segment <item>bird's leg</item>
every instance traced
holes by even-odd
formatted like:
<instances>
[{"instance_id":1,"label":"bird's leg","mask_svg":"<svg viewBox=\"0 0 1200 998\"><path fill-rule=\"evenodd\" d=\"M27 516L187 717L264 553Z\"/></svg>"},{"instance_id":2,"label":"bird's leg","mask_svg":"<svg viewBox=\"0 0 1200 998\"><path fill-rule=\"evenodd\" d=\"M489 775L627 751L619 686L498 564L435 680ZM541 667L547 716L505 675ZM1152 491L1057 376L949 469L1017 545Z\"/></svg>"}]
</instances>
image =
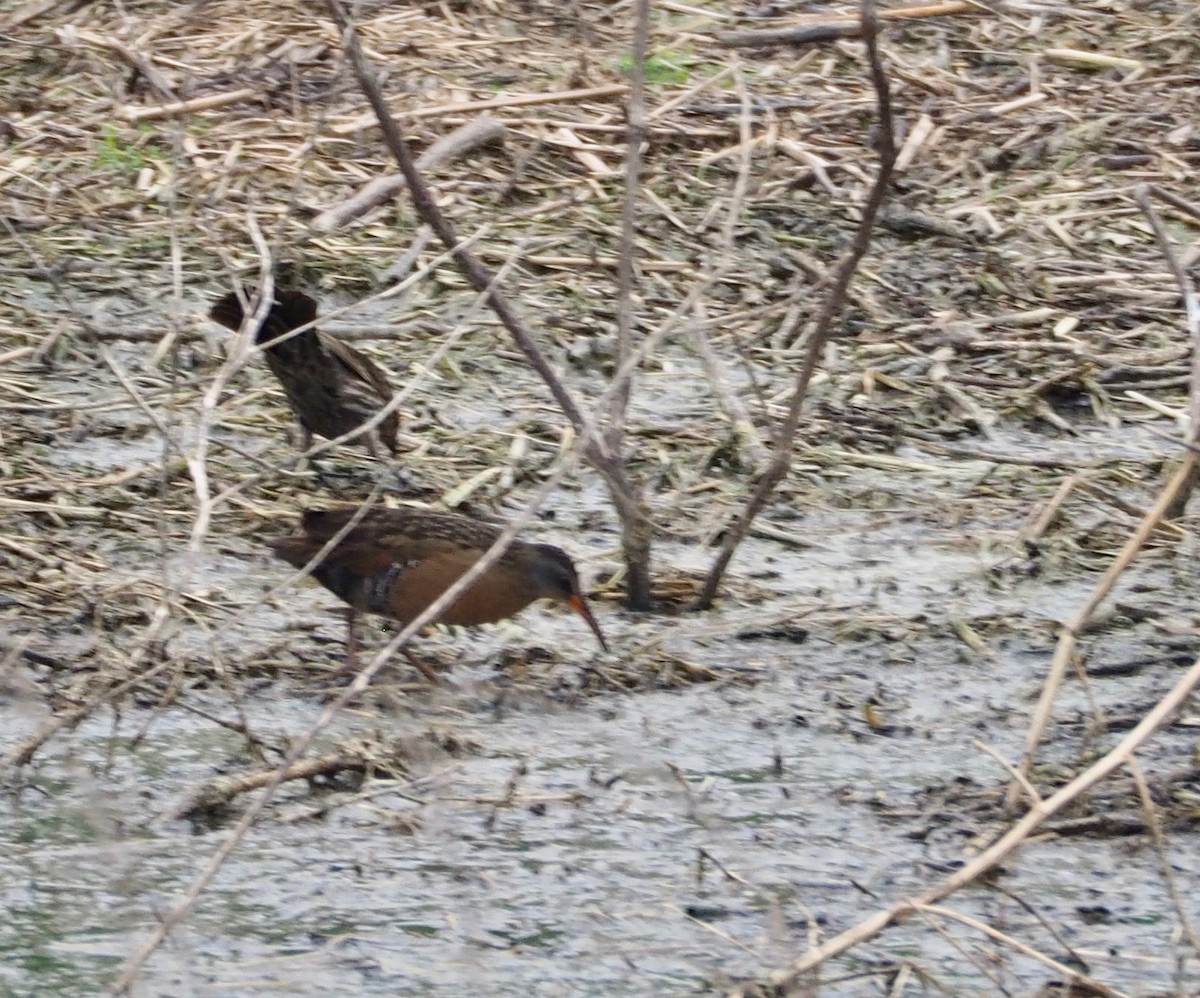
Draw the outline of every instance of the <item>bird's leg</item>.
<instances>
[{"instance_id":1,"label":"bird's leg","mask_svg":"<svg viewBox=\"0 0 1200 998\"><path fill-rule=\"evenodd\" d=\"M368 430L363 436L363 439L369 452L374 459L384 463L388 463L389 457L386 453L376 429Z\"/></svg>"},{"instance_id":2,"label":"bird's leg","mask_svg":"<svg viewBox=\"0 0 1200 998\"><path fill-rule=\"evenodd\" d=\"M358 673L357 660L357 611L351 607L346 610L347 633L345 655L345 661L339 673L344 676L352 676Z\"/></svg>"},{"instance_id":3,"label":"bird's leg","mask_svg":"<svg viewBox=\"0 0 1200 998\"><path fill-rule=\"evenodd\" d=\"M312 446L312 434L302 424L299 428L299 439L298 444L301 455L305 455ZM297 471L304 470L305 466L312 461L302 456L297 458L295 467Z\"/></svg>"},{"instance_id":4,"label":"bird's leg","mask_svg":"<svg viewBox=\"0 0 1200 998\"><path fill-rule=\"evenodd\" d=\"M316 457L298 458L296 465L296 470L301 470L306 467L311 470L320 484L334 492L339 491L339 484L337 480L331 477ZM308 429L301 426L301 437L300 444L301 454L306 454L311 449L313 441L313 435Z\"/></svg>"},{"instance_id":5,"label":"bird's leg","mask_svg":"<svg viewBox=\"0 0 1200 998\"><path fill-rule=\"evenodd\" d=\"M346 652L346 659L341 671L344 676L356 676L359 670L357 660L357 611L351 607L346 610L347 629ZM415 668L433 685L442 685L442 679L425 663L405 649L401 649L402 653Z\"/></svg>"},{"instance_id":6,"label":"bird's leg","mask_svg":"<svg viewBox=\"0 0 1200 998\"><path fill-rule=\"evenodd\" d=\"M438 686L443 685L442 680L436 672L429 666L419 658L411 653L406 648L402 648L401 651L407 659L411 665L418 669L425 678L433 685Z\"/></svg>"}]
</instances>

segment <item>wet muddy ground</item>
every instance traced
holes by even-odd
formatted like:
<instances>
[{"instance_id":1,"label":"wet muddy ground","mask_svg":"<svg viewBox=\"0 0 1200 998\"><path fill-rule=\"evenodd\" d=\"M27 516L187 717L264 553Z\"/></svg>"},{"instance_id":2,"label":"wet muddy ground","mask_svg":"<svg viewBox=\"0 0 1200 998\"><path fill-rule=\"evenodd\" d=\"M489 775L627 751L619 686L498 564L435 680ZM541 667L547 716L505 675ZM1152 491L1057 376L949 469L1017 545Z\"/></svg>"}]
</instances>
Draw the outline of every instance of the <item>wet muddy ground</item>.
<instances>
[{"instance_id":1,"label":"wet muddy ground","mask_svg":"<svg viewBox=\"0 0 1200 998\"><path fill-rule=\"evenodd\" d=\"M790 472L734 560L715 611L684 612L762 467L736 423L751 424L764 450L786 409L829 271L851 240L876 164L875 100L857 41L733 50L720 39L726 28L792 24L789 6L653 4L648 137L637 223L636 337L652 333L704 293L637 373L626 450L655 522L654 577L661 613L621 608L622 567L611 501L594 471L576 466L523 533L565 546L580 565L614 652L603 656L578 618L539 607L497 627L422 635L415 647L449 677L435 690L398 659L310 747L333 771L287 782L137 979L137 995L621 996L755 993L754 981L872 913L944 879L1011 826L1003 795L1042 688L1060 625L1082 606L1180 458L1191 365L1180 290L1134 194L1146 182L1175 194L1156 201L1183 268L1195 271L1196 47L1188 2L975 8L889 21L885 50L906 161L811 387ZM5 767L0 831L0 995L105 994L124 963L179 902L259 790L206 810L189 806L214 782L265 774L318 720L338 686L345 628L337 601L314 585L292 584L264 541L292 531L299 508L366 496L511 516L564 460L574 434L509 340L430 244L404 288L389 285L420 224L405 196L333 232L314 233L313 216L393 168L340 53L339 33L312 4L31 3L0 11L0 275L0 753L40 738L27 761ZM360 5L365 38L418 151L488 111L506 134L433 170L439 202L502 280L558 374L587 411L612 374L630 36L626 5L575 3ZM1196 737L1194 702L1139 754L1155 807L1149 819L1123 773L1056 816L993 875L825 964L792 994L1052 995L1067 963L1122 995L1200 995ZM204 319L212 300L259 269L258 229L278 259L299 261L332 331L368 351L403 389L405 452L385 470L351 447L322 459L324 480L296 467L292 420L260 357L226 371L230 338ZM1090 623L1031 775L1044 795L1082 771L1142 718L1200 653L1195 502L1159 528ZM173 99L203 101L185 115L159 113ZM365 639L373 650L393 632L375 621Z\"/></svg>"},{"instance_id":2,"label":"wet muddy ground","mask_svg":"<svg viewBox=\"0 0 1200 998\"><path fill-rule=\"evenodd\" d=\"M555 515L532 532L566 544L601 590L598 611L616 651L603 657L575 618L536 607L511 623L420 638L420 651L451 671L447 689L431 690L400 662L322 736L314 753L353 737L385 744L404 769L390 778L289 783L144 973L141 994L261 993L629 995L716 993L786 962L806 946L943 877L1002 830L1005 775L979 745L1016 759L1060 622L1083 601L1104 562L1102 547L1131 523L1127 513L1068 503L1073 535L1024 546L1018 534L1038 510L1029 458L1093 468L1096 477L1161 460L1166 422L1119 435L1094 426L1067 440L1010 428L957 459L910 444L864 466L810 467L739 556L720 608L706 615L633 615L603 583L618 564L602 491L585 471L549 504ZM199 822L172 817L207 780L260 769L242 735L213 722L244 723L263 744L283 745L317 720L341 659L342 617L325 591L307 586L262 597L281 577L259 541L287 522L226 511L199 555L119 525L78 521L71 558L104 563L70 605L39 618L28 612L39 590L7 595L11 628L60 660L135 647L164 564L178 595L163 655L173 665L122 702L50 741L17 777L5 812L3 983L10 993L95 994L195 875L245 803ZM1127 790L1066 815L1131 818L1118 835L1103 824L1029 844L994 880L948 902L1057 960L1082 959L1092 975L1130 995L1193 987L1158 860ZM1089 686L1067 685L1037 775L1053 783L1104 749L1165 691L1198 649L1187 540L1153 547L1126 577L1088 648ZM824 994L876 994L908 967L928 992L1031 994L1056 973L953 923L914 919L829 965L810 989ZM36 460L79 483L153 459L153 449L136 437L45 448ZM71 688L54 669L33 665L5 700L5 744L15 744L49 720L47 690ZM685 588L712 556L703 520L668 523L656 556L659 579ZM1170 863L1182 886L1200 877L1187 807L1169 809ZM1143 759L1153 774L1177 773L1194 752L1194 726L1165 732ZM438 405L442 420L489 422L487 392L469 389ZM33 513L9 519L29 544L48 538L53 518ZM330 465L352 491L370 464L350 455ZM282 430L242 442L276 459L288 444ZM686 395L687 356L678 355L672 384ZM298 489L293 501L312 501L314 485L301 476ZM1093 731L1091 697L1110 725ZM663 417L678 426L689 414L668 408ZM95 382L83 394L112 396Z\"/></svg>"},{"instance_id":3,"label":"wet muddy ground","mask_svg":"<svg viewBox=\"0 0 1200 998\"><path fill-rule=\"evenodd\" d=\"M143 993L464 994L608 995L720 993L722 981L783 963L810 933L837 929L946 873L983 828L957 806L966 788L992 785L995 768L969 747L971 737L1005 747L1005 729L981 705L1006 700L1037 682L1028 663L986 682L938 659L937 643L921 642L884 669L867 647L836 655L778 657L770 680L757 685L597 698L576 707L532 701L501 709L469 698L412 705L408 716L345 720L413 741L410 780L366 785L364 794L286 790L270 818L236 852L183 930L150 962ZM237 766L238 741L184 720L160 726L139 750L106 767L111 740L125 732L106 723L81 731L72 750L39 766L43 795L27 793L7 822L18 843L5 856L7 983L14 993L89 994L141 937L221 836L153 819L217 765ZM1173 916L1157 883L1156 860L1141 839L1085 838L1028 847L997 884L1034 907L1108 984L1136 993L1162 989L1172 980ZM907 961L954 994L999 993L950 941L920 922L892 932L830 968L822 993L863 995ZM1030 913L1005 895L985 887L951 903L1061 959L1064 951ZM998 952L950 926L950 934L1015 993L1030 994L1047 973L1031 962ZM254 719L267 729L291 730L312 718L299 696L254 707ZM868 692L882 699L896 729L874 734L854 708ZM1198 875L1185 836L1173 854L1180 878ZM454 754L430 746L429 730L470 744Z\"/></svg>"}]
</instances>

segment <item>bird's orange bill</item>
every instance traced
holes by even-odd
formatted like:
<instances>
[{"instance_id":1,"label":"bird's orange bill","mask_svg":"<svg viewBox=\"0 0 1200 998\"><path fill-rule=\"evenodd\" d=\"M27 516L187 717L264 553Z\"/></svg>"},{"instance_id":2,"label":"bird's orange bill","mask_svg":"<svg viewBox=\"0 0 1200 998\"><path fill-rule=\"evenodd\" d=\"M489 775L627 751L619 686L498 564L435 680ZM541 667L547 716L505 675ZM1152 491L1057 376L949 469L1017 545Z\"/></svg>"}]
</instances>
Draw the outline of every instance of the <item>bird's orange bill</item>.
<instances>
[{"instance_id":1,"label":"bird's orange bill","mask_svg":"<svg viewBox=\"0 0 1200 998\"><path fill-rule=\"evenodd\" d=\"M606 653L610 650L598 623L582 596L578 595L571 595L567 601L568 605L585 620L596 636L601 646Z\"/></svg>"}]
</instances>

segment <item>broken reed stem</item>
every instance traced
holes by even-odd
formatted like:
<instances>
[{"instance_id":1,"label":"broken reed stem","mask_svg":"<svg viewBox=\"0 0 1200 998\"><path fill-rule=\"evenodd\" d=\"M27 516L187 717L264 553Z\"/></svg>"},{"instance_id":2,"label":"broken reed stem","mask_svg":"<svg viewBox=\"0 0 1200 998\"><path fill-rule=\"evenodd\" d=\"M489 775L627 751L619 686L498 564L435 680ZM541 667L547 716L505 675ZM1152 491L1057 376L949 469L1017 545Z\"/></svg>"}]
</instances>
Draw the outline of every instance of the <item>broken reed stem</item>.
<instances>
[{"instance_id":1,"label":"broken reed stem","mask_svg":"<svg viewBox=\"0 0 1200 998\"><path fill-rule=\"evenodd\" d=\"M478 114L491 110L565 103L622 95L626 90L625 84L605 84L599 86L554 92L523 95L509 95L481 101L466 101L415 109L407 113L411 119L433 118L440 119L453 115ZM374 112L334 126L331 131L338 136L350 135L377 124L383 124Z\"/></svg>"},{"instance_id":2,"label":"broken reed stem","mask_svg":"<svg viewBox=\"0 0 1200 998\"><path fill-rule=\"evenodd\" d=\"M1010 856L1047 819L1088 791L1130 760L1136 750L1173 717L1200 684L1200 660L1196 660L1179 681L1112 750L1050 797L1036 804L1005 834L956 873L912 899L901 900L812 949L787 969L767 975L768 984L785 993L800 976L869 939L925 907L936 903L970 884ZM1075 973L1075 980L1088 980ZM746 991L734 992L745 997Z\"/></svg>"},{"instance_id":3,"label":"broken reed stem","mask_svg":"<svg viewBox=\"0 0 1200 998\"><path fill-rule=\"evenodd\" d=\"M1053 659L1026 738L1018 770L1021 777L1028 779L1036 752L1049 725L1054 702L1074 653L1078 638L1101 602L1162 520L1179 514L1200 473L1200 454L1195 447L1200 441L1200 311L1190 278L1178 260L1169 239L1148 200L1148 189L1142 186L1135 193L1135 200L1155 231L1160 247L1177 281L1184 303L1188 334L1192 350L1189 401L1190 424L1184 444L1185 452L1180 464L1136 529L1074 617L1061 631ZM1022 791L1021 783L1015 779L1006 792L1005 808L1013 812Z\"/></svg>"},{"instance_id":4,"label":"broken reed stem","mask_svg":"<svg viewBox=\"0 0 1200 998\"><path fill-rule=\"evenodd\" d=\"M700 610L711 608L725 571L740 543L747 535L753 522L790 468L794 443L808 387L829 335L832 322L844 305L849 284L869 246L876 219L888 192L896 158L895 137L889 84L881 63L878 48L879 23L874 0L863 0L861 11L862 36L866 50L879 113L878 145L879 169L868 197L850 249L839 263L816 320L788 411L773 440L774 456L749 502L728 531L720 552L711 568L695 607Z\"/></svg>"},{"instance_id":5,"label":"broken reed stem","mask_svg":"<svg viewBox=\"0 0 1200 998\"><path fill-rule=\"evenodd\" d=\"M1185 906L1170 859L1162 817L1136 756L1131 755L1127 764L1138 794L1145 823L1153 841L1163 878L1176 913L1179 924L1179 930L1194 954L1200 955L1200 939Z\"/></svg>"},{"instance_id":6,"label":"broken reed stem","mask_svg":"<svg viewBox=\"0 0 1200 998\"><path fill-rule=\"evenodd\" d=\"M361 754L339 748L333 752L310 759L299 760L286 768L281 777L274 768L238 775L222 775L204 782L166 816L167 820L180 820L194 817L228 805L239 796L262 789L278 778L279 783L297 780L309 780L321 776L330 776L349 771L365 772L369 767Z\"/></svg>"},{"instance_id":7,"label":"broken reed stem","mask_svg":"<svg viewBox=\"0 0 1200 998\"><path fill-rule=\"evenodd\" d=\"M618 265L616 367L621 367L632 353L633 320L634 262L636 254L635 227L639 198L642 149L647 137L647 117L645 95L645 65L648 43L649 0L635 0L633 6L634 30L627 110L627 131L624 188L619 240ZM604 441L612 454L619 454L622 450L626 418L632 387L631 378L615 396Z\"/></svg>"},{"instance_id":8,"label":"broken reed stem","mask_svg":"<svg viewBox=\"0 0 1200 998\"><path fill-rule=\"evenodd\" d=\"M749 453L751 464L755 471L760 471L767 466L770 456L740 398L730 387L725 379L721 360L713 349L706 330L706 310L702 301L697 301L694 311L696 321L690 323L688 331L714 394L733 430L735 438ZM740 66L735 55L731 66L726 69L733 76L741 106L739 121L739 137L740 153L737 173L729 208L722 226L718 252L706 275L706 280L713 282L723 278L733 266L735 241L738 225L742 221L754 151L751 104ZM754 372L734 335L733 344L753 385Z\"/></svg>"},{"instance_id":9,"label":"broken reed stem","mask_svg":"<svg viewBox=\"0 0 1200 998\"><path fill-rule=\"evenodd\" d=\"M493 284L493 273L473 254L456 247L453 254L455 265L476 291L488 290L488 302L534 370L538 373L576 432L587 440L584 454L607 485L622 526L623 549L627 552L646 552L645 560L627 560L627 600L631 609L650 609L650 579L648 558L652 529L646 504L630 480L620 452L613 453L601 438L584 433L587 420L540 350L530 330ZM458 246L459 241L452 223L439 208L381 94L374 71L363 52L353 23L338 0L327 0L332 17L342 32L345 51L363 92L377 117L387 146L400 168L419 216L449 249Z\"/></svg>"}]
</instances>

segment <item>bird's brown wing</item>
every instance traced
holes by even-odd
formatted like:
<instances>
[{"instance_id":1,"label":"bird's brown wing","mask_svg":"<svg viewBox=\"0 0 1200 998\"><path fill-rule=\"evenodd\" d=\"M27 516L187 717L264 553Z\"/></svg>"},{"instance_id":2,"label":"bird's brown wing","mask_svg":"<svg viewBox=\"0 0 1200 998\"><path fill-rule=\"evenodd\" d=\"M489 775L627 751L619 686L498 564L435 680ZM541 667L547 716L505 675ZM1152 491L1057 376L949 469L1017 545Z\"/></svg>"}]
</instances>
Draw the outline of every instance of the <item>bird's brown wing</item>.
<instances>
[{"instance_id":1,"label":"bird's brown wing","mask_svg":"<svg viewBox=\"0 0 1200 998\"><path fill-rule=\"evenodd\" d=\"M428 557L420 549L401 548L376 535L363 536L352 531L322 557L318 565L345 569L364 577L384 574L396 564L404 565ZM269 539L268 545L277 555L297 568L303 567L321 551L328 539L298 536Z\"/></svg>"},{"instance_id":2,"label":"bird's brown wing","mask_svg":"<svg viewBox=\"0 0 1200 998\"><path fill-rule=\"evenodd\" d=\"M378 409L390 402L394 395L394 391L385 373L375 362L348 344L333 336L322 332L321 341L326 351L341 368L344 374L342 385L342 392L354 392L358 387L361 397L361 405L364 410ZM399 424L399 413L394 411L377 424L376 431L380 439L394 455L397 450L396 440ZM358 386L365 387L364 392Z\"/></svg>"},{"instance_id":3,"label":"bird's brown wing","mask_svg":"<svg viewBox=\"0 0 1200 998\"><path fill-rule=\"evenodd\" d=\"M329 352L335 359L350 375L367 384L379 395L381 402L386 403L394 396L394 390L387 377L380 367L372 360L350 345L336 337L326 333L322 335L324 344Z\"/></svg>"},{"instance_id":4,"label":"bird's brown wing","mask_svg":"<svg viewBox=\"0 0 1200 998\"><path fill-rule=\"evenodd\" d=\"M325 509L307 509L302 512L301 526L304 533L322 544L342 530L359 511L359 507L349 506L338 506ZM356 520L356 526L375 522L379 514L387 510L368 510Z\"/></svg>"},{"instance_id":5,"label":"bird's brown wing","mask_svg":"<svg viewBox=\"0 0 1200 998\"><path fill-rule=\"evenodd\" d=\"M475 523L463 517L416 510L378 508L366 510L326 556L325 561L354 568L365 574L385 570L389 565L423 560L427 558L452 556L455 551L478 550L478 546L447 528L462 523L471 528ZM272 547L287 541L294 548L305 542L308 548L307 560L347 526L359 511L357 507L342 506L325 509L308 509L301 514L303 535L271 541Z\"/></svg>"},{"instance_id":6,"label":"bird's brown wing","mask_svg":"<svg viewBox=\"0 0 1200 998\"><path fill-rule=\"evenodd\" d=\"M463 515L407 508L392 509L376 508L367 511L355 524L353 533L364 532L378 538L393 537L399 539L435 541L460 549L487 549L501 532L503 525L481 521ZM302 526L305 533L324 542L341 530L357 511L357 507L343 506L320 510L310 509L303 512Z\"/></svg>"}]
</instances>

